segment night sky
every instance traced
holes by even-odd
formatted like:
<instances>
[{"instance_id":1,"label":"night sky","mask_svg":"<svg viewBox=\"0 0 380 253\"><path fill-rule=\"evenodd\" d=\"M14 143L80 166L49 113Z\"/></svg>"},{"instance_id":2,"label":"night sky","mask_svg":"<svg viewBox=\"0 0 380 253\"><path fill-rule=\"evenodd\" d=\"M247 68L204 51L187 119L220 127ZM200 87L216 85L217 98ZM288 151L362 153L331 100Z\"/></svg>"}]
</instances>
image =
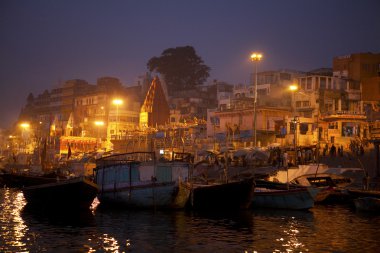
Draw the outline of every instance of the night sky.
<instances>
[{"instance_id":1,"label":"night sky","mask_svg":"<svg viewBox=\"0 0 380 253\"><path fill-rule=\"evenodd\" d=\"M253 66L249 58L250 52L257 51L264 53L264 59L259 65L259 71L268 70L290 69L306 71L322 67L331 67L333 57L361 52L369 52L380 53L380 0L374 0L228 0L123 0L119 1L73 0L26 0L0 0L0 128L8 128L16 121L29 93L37 95L47 90L58 87L59 83L72 79L83 79L95 84L97 78L104 76L118 77L125 86L134 84L138 76L147 72L146 64L151 57L158 56L167 48L190 45L211 69L209 83L214 79L231 83L248 83Z\"/></svg>"}]
</instances>

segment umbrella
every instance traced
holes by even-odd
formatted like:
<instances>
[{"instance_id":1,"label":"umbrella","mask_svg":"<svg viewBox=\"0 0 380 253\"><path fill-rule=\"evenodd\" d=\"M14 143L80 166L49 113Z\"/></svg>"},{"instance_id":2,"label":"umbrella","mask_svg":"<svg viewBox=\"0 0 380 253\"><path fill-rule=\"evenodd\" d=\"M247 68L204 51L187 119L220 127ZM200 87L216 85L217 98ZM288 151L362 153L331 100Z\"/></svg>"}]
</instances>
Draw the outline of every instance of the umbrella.
<instances>
[{"instance_id":1,"label":"umbrella","mask_svg":"<svg viewBox=\"0 0 380 253\"><path fill-rule=\"evenodd\" d=\"M267 153L260 150L253 150L247 154L246 157L247 160L256 160L267 161L269 158L269 154L267 154Z\"/></svg>"},{"instance_id":2,"label":"umbrella","mask_svg":"<svg viewBox=\"0 0 380 253\"><path fill-rule=\"evenodd\" d=\"M252 150L246 149L240 149L236 151L235 151L233 155L235 157L244 157Z\"/></svg>"},{"instance_id":3,"label":"umbrella","mask_svg":"<svg viewBox=\"0 0 380 253\"><path fill-rule=\"evenodd\" d=\"M218 152L213 150L201 150L197 152L198 156L202 156L213 155L218 155Z\"/></svg>"}]
</instances>

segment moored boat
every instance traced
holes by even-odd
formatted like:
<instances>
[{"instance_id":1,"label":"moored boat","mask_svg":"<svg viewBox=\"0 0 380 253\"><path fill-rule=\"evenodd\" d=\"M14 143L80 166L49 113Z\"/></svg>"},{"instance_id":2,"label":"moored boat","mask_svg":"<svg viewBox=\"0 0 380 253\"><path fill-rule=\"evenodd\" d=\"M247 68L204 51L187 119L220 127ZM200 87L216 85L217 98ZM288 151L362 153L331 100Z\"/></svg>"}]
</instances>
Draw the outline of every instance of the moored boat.
<instances>
[{"instance_id":1,"label":"moored boat","mask_svg":"<svg viewBox=\"0 0 380 253\"><path fill-rule=\"evenodd\" d=\"M5 172L1 174L0 173L1 182L1 186L12 188L17 188L28 187L30 186L43 184L56 182L57 181L57 177L56 176L46 175L41 175L23 174L17 173Z\"/></svg>"},{"instance_id":2,"label":"moored boat","mask_svg":"<svg viewBox=\"0 0 380 253\"><path fill-rule=\"evenodd\" d=\"M270 208L287 209L300 210L313 208L314 204L314 199L307 188L298 188L286 190L280 190L264 188L256 188L253 200L253 207L261 207Z\"/></svg>"},{"instance_id":3,"label":"moored boat","mask_svg":"<svg viewBox=\"0 0 380 253\"><path fill-rule=\"evenodd\" d=\"M315 196L318 192L316 188L310 187L305 187L285 184L266 181L264 180L256 180L256 184L255 193L253 199L253 208L259 207L260 208L292 209L293 210L304 210L312 208L314 205L314 200Z\"/></svg>"},{"instance_id":4,"label":"moored boat","mask_svg":"<svg viewBox=\"0 0 380 253\"><path fill-rule=\"evenodd\" d=\"M319 188L320 190L315 198L315 202L346 202L348 198L346 190L347 187L356 187L362 183L362 179L365 175L363 170L358 168L330 168L324 164L309 164L307 165L300 165L297 167L291 167L287 170L280 170L270 177L270 181L276 181L284 183L288 182L305 186L313 186Z\"/></svg>"},{"instance_id":5,"label":"moored boat","mask_svg":"<svg viewBox=\"0 0 380 253\"><path fill-rule=\"evenodd\" d=\"M360 197L353 200L354 202L355 208L359 211L378 212L380 212L380 199L375 197Z\"/></svg>"},{"instance_id":6,"label":"moored boat","mask_svg":"<svg viewBox=\"0 0 380 253\"><path fill-rule=\"evenodd\" d=\"M198 183L194 183L190 200L190 207L196 209L210 210L215 209L219 209L223 210L230 209L245 209L250 208L254 192L255 184L253 178L248 178L248 179L224 182L203 183L203 184Z\"/></svg>"},{"instance_id":7,"label":"moored boat","mask_svg":"<svg viewBox=\"0 0 380 253\"><path fill-rule=\"evenodd\" d=\"M189 161L182 159L160 161L155 159L155 153L151 152L133 152L131 153L119 154L101 158L97 162L97 166L95 169L95 182L99 185L100 191L98 197L100 201L101 205L115 205L139 208L184 208L188 200L190 193L190 185L188 181L191 164Z\"/></svg>"},{"instance_id":8,"label":"moored boat","mask_svg":"<svg viewBox=\"0 0 380 253\"><path fill-rule=\"evenodd\" d=\"M22 188L23 193L29 207L49 209L73 211L80 210L88 210L90 207L98 192L98 188L96 184L89 180L83 177L79 177L77 178L69 179L52 183L36 185Z\"/></svg>"}]
</instances>

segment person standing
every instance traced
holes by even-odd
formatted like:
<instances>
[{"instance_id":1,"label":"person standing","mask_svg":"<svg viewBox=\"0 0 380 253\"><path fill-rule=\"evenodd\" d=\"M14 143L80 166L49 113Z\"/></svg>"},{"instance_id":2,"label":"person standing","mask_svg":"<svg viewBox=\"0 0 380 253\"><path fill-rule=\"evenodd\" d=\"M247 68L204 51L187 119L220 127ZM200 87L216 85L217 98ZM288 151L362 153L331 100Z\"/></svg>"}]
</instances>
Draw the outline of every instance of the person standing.
<instances>
[{"instance_id":1,"label":"person standing","mask_svg":"<svg viewBox=\"0 0 380 253\"><path fill-rule=\"evenodd\" d=\"M328 144L326 143L323 150L323 156L327 156L326 155L328 151Z\"/></svg>"},{"instance_id":2,"label":"person standing","mask_svg":"<svg viewBox=\"0 0 380 253\"><path fill-rule=\"evenodd\" d=\"M288 168L288 163L289 163L288 159L288 155L286 149L283 154L283 166L284 168Z\"/></svg>"},{"instance_id":3,"label":"person standing","mask_svg":"<svg viewBox=\"0 0 380 253\"><path fill-rule=\"evenodd\" d=\"M330 149L330 155L331 157L335 157L336 155L336 148L334 144L333 143Z\"/></svg>"}]
</instances>

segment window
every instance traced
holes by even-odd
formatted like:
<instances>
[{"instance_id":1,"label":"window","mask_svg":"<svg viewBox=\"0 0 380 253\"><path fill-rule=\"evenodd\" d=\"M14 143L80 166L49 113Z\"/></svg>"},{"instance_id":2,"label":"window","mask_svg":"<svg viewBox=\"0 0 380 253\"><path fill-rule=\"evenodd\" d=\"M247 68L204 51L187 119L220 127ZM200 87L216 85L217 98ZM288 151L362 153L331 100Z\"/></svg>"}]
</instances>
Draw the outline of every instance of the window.
<instances>
[{"instance_id":1,"label":"window","mask_svg":"<svg viewBox=\"0 0 380 253\"><path fill-rule=\"evenodd\" d=\"M300 123L299 130L300 128L300 134L305 135L307 133L308 129L308 124L306 123Z\"/></svg>"},{"instance_id":2,"label":"window","mask_svg":"<svg viewBox=\"0 0 380 253\"><path fill-rule=\"evenodd\" d=\"M311 90L312 84L312 77L308 77L307 80L307 87L310 87ZM316 89L319 87L315 87Z\"/></svg>"},{"instance_id":3,"label":"window","mask_svg":"<svg viewBox=\"0 0 380 253\"><path fill-rule=\"evenodd\" d=\"M362 64L362 68L363 72L369 72L370 66L369 64Z\"/></svg>"},{"instance_id":4,"label":"window","mask_svg":"<svg viewBox=\"0 0 380 253\"><path fill-rule=\"evenodd\" d=\"M326 78L324 77L320 77L319 81L320 79L320 88L322 89L326 89Z\"/></svg>"},{"instance_id":5,"label":"window","mask_svg":"<svg viewBox=\"0 0 380 253\"><path fill-rule=\"evenodd\" d=\"M306 80L307 79L303 78L299 81L301 81L301 89L305 90L306 86Z\"/></svg>"},{"instance_id":6,"label":"window","mask_svg":"<svg viewBox=\"0 0 380 253\"><path fill-rule=\"evenodd\" d=\"M358 124L351 122L343 122L342 125L342 136L347 137L351 137L356 136L360 137L360 126Z\"/></svg>"}]
</instances>

